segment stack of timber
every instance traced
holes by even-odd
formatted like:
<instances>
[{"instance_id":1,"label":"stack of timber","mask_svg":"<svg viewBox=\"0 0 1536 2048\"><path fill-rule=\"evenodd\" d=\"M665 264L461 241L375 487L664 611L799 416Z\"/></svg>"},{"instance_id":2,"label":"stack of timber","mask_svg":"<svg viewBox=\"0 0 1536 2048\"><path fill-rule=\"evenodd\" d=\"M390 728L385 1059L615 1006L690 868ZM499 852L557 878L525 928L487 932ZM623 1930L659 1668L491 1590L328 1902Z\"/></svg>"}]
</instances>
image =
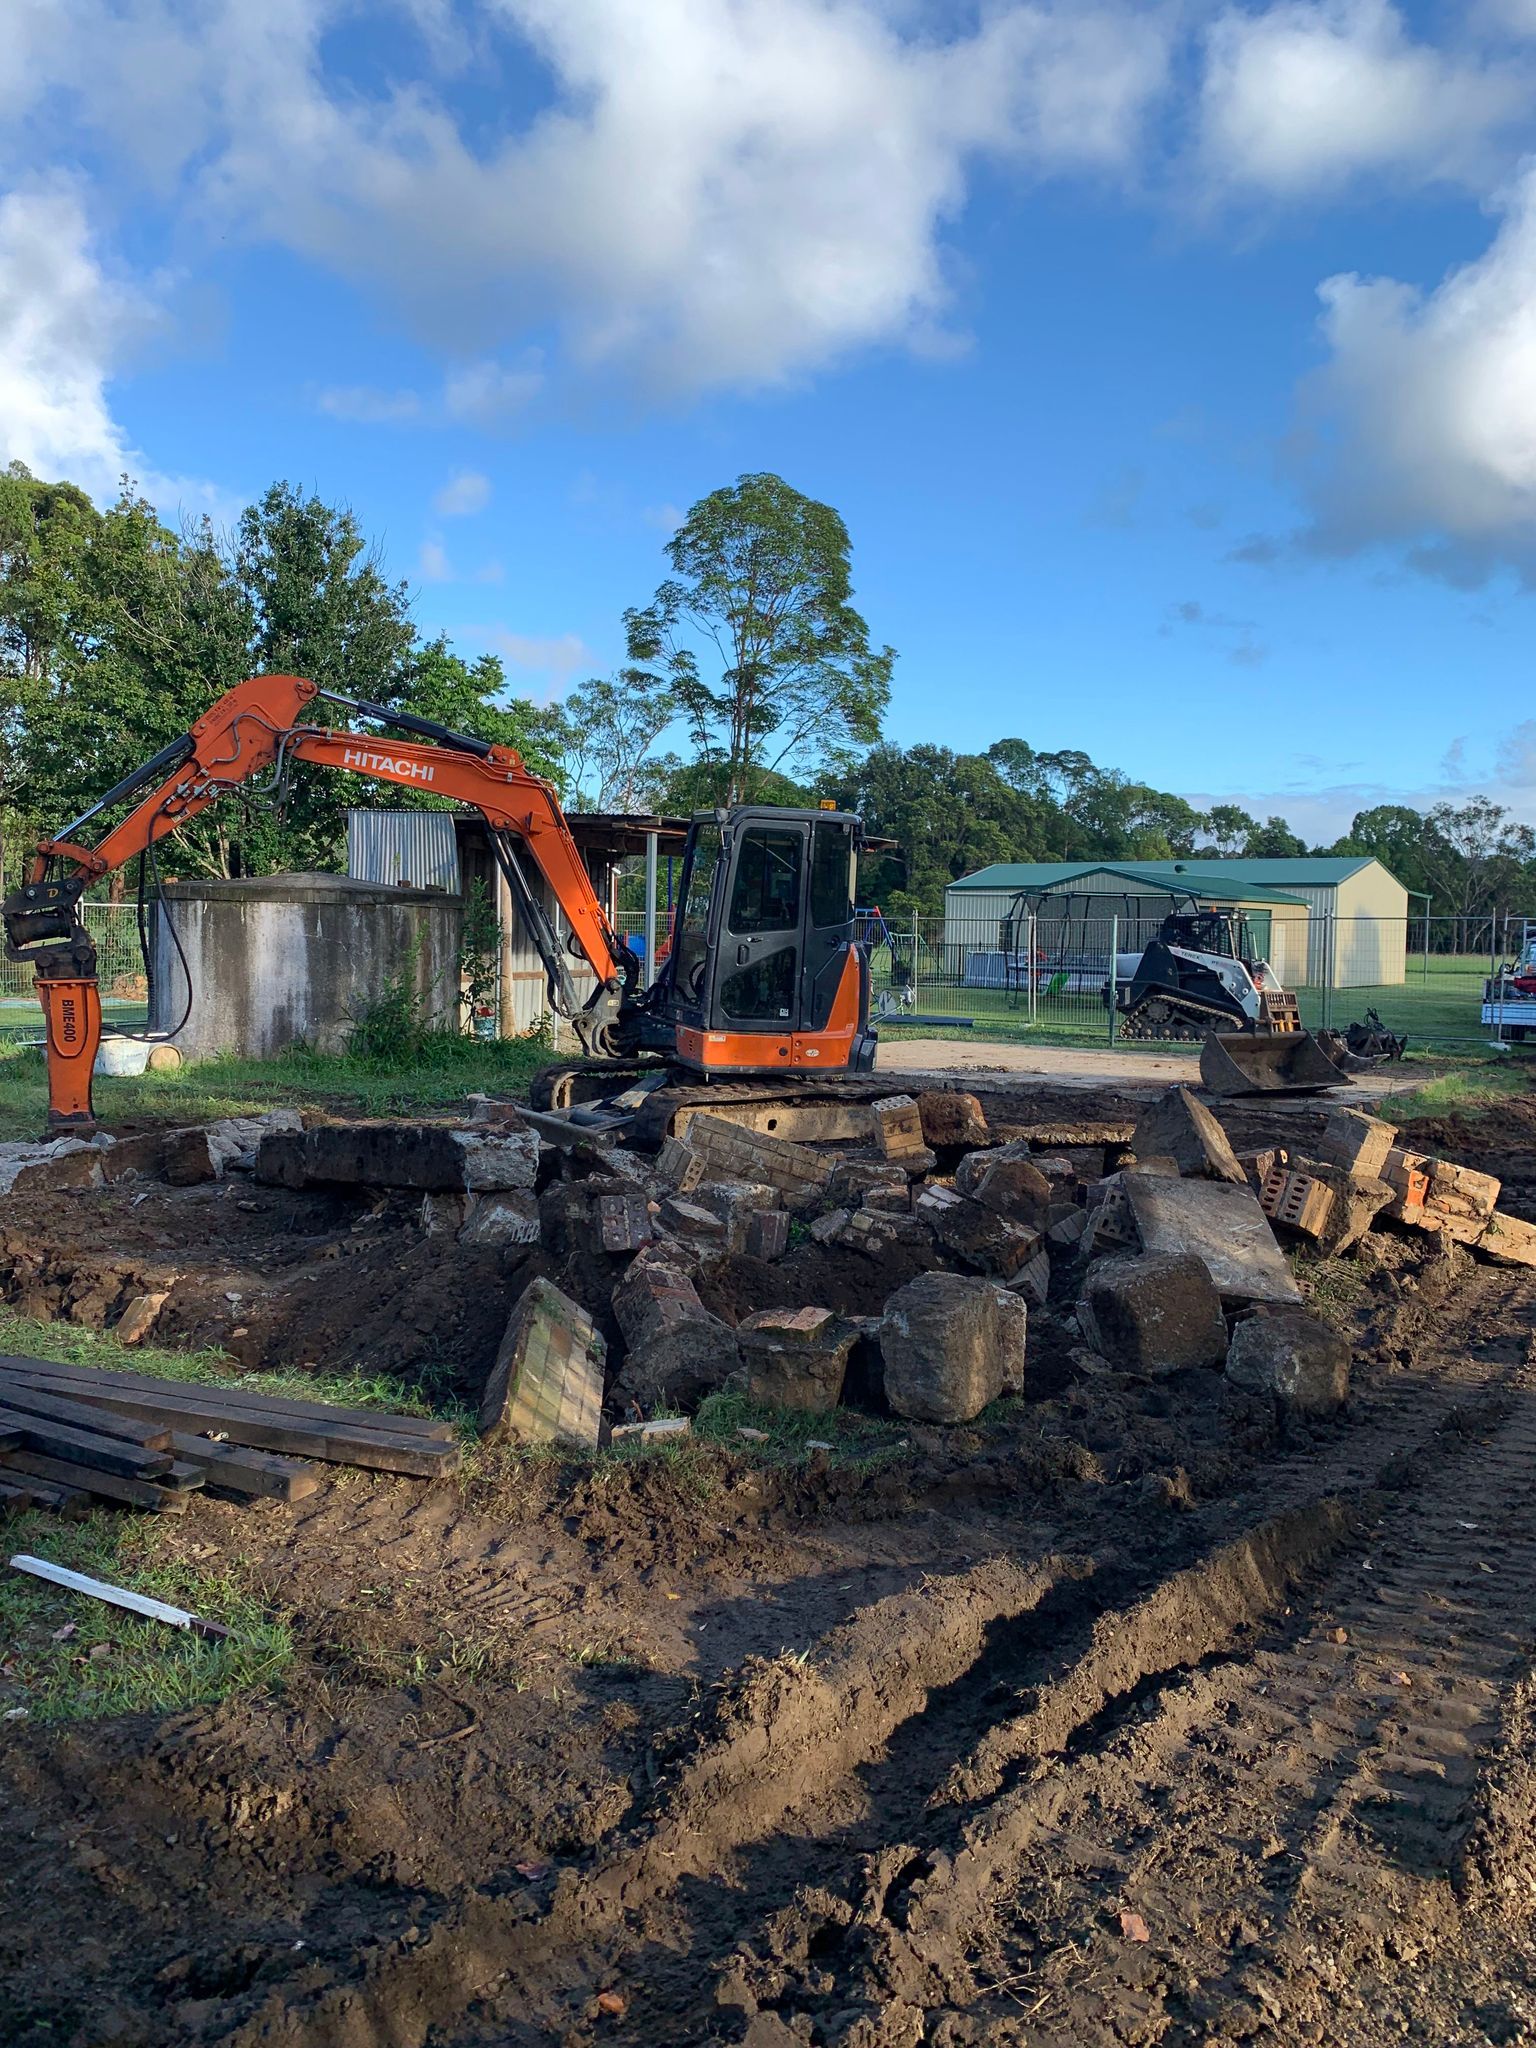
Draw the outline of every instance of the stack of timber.
<instances>
[{"instance_id":1,"label":"stack of timber","mask_svg":"<svg viewBox=\"0 0 1536 2048\"><path fill-rule=\"evenodd\" d=\"M189 1493L204 1485L224 1493L295 1501L314 1491L320 1477L313 1460L428 1478L455 1470L460 1455L452 1423L226 1388L20 1356L0 1355L0 1515L34 1505L77 1514L104 1500L170 1514L184 1511Z\"/></svg>"}]
</instances>

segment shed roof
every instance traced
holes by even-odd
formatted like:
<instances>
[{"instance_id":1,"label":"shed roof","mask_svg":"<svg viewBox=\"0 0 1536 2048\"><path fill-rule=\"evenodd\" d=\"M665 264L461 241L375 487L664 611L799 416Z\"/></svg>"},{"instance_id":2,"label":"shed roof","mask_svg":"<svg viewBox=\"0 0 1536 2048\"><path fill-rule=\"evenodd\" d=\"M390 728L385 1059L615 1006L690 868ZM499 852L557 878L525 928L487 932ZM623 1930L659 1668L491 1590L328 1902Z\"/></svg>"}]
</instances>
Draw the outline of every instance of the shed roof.
<instances>
[{"instance_id":1,"label":"shed roof","mask_svg":"<svg viewBox=\"0 0 1536 2048\"><path fill-rule=\"evenodd\" d=\"M1184 862L1147 862L1132 867L1103 861L1078 862L996 863L949 885L951 891L1029 892L1050 890L1091 875L1108 875L1125 882L1129 888L1160 894L1189 892L1211 901L1305 907L1303 898L1229 874L1228 869L1266 863Z\"/></svg>"}]
</instances>

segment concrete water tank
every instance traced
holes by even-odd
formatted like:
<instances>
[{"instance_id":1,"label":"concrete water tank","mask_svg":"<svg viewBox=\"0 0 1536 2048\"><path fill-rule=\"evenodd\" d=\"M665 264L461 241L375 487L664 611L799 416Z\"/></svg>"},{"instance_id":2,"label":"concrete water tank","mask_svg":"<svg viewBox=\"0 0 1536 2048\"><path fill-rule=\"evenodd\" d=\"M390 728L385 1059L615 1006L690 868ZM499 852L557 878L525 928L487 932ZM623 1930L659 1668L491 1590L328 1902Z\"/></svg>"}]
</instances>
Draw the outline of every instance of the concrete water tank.
<instances>
[{"instance_id":1,"label":"concrete water tank","mask_svg":"<svg viewBox=\"0 0 1536 2048\"><path fill-rule=\"evenodd\" d=\"M268 1056L300 1042L325 1053L344 1049L353 1021L408 965L425 1014L450 1029L459 1023L458 964L462 900L439 891L377 884L328 873L299 873L238 880L179 881L165 884L152 942L155 976L150 1028L171 1032L185 1057ZM184 968L171 937L172 925L187 964Z\"/></svg>"}]
</instances>

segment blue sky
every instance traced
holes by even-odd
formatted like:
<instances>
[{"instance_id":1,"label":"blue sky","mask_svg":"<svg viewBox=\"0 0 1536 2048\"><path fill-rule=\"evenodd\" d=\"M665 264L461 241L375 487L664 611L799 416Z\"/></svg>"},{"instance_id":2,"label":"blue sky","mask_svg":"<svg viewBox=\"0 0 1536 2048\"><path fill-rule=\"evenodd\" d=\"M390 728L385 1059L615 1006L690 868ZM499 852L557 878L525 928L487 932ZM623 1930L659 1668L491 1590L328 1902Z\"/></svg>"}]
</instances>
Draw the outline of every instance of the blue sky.
<instances>
[{"instance_id":1,"label":"blue sky","mask_svg":"<svg viewBox=\"0 0 1536 2048\"><path fill-rule=\"evenodd\" d=\"M164 508L225 517L277 475L350 503L415 590L422 625L503 656L518 690L543 698L622 659L620 614L660 580L666 534L691 501L746 469L771 469L842 510L853 536L858 599L876 637L900 650L888 733L976 749L1005 734L1068 747L1193 797L1284 811L1309 837L1332 837L1360 804L1488 790L1536 822L1536 721L1525 717L1536 553L1536 168L1536 0L1394 7L1385 0L1277 0L1271 5L1119 0L396 0L8 0L0 13L0 453L107 495L126 466Z\"/></svg>"}]
</instances>

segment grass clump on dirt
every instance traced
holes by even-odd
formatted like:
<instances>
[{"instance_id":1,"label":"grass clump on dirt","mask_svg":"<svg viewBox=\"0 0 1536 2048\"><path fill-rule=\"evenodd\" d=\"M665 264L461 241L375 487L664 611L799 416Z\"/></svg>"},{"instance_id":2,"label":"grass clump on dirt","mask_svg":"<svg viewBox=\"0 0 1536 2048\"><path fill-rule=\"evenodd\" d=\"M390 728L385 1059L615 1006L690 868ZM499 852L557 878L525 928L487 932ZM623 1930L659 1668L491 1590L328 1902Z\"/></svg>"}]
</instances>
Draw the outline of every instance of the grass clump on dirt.
<instances>
[{"instance_id":1,"label":"grass clump on dirt","mask_svg":"<svg viewBox=\"0 0 1536 2048\"><path fill-rule=\"evenodd\" d=\"M147 1345L125 1346L110 1334L68 1323L33 1319L0 1306L0 1352L219 1387L234 1387L341 1406L426 1415L441 1412L423 1399L420 1392L386 1375L340 1374L243 1370L236 1361L221 1350L176 1351Z\"/></svg>"},{"instance_id":2,"label":"grass clump on dirt","mask_svg":"<svg viewBox=\"0 0 1536 2048\"><path fill-rule=\"evenodd\" d=\"M24 1718L49 1723L139 1712L163 1713L214 1703L235 1692L269 1691L279 1686L294 1653L288 1620L267 1611L229 1569L202 1572L192 1562L163 1555L164 1526L160 1519L98 1511L79 1523L61 1523L55 1516L32 1510L6 1525L7 1555L27 1553L188 1609L233 1631L227 1639L216 1641L133 1615L15 1570L0 1570L0 1709L11 1723Z\"/></svg>"},{"instance_id":3,"label":"grass clump on dirt","mask_svg":"<svg viewBox=\"0 0 1536 2048\"><path fill-rule=\"evenodd\" d=\"M1500 1055L1492 1060L1465 1061L1427 1080L1413 1091L1387 1097L1378 1112L1397 1124L1420 1119L1455 1115L1471 1118L1482 1117L1510 1098L1529 1092L1533 1071L1521 1054Z\"/></svg>"},{"instance_id":4,"label":"grass clump on dirt","mask_svg":"<svg viewBox=\"0 0 1536 2048\"><path fill-rule=\"evenodd\" d=\"M298 1046L266 1060L223 1058L193 1063L173 1072L95 1081L95 1108L103 1126L190 1125L232 1115L253 1115L278 1106L325 1108L372 1116L452 1105L470 1093L523 1094L533 1074L550 1059L550 1046L543 1032L509 1040L482 1040L447 1031L412 1032L404 1042L379 1023L371 1026L354 1052L323 1055ZM46 1128L47 1088L42 1055L0 1040L0 1140L39 1138Z\"/></svg>"},{"instance_id":5,"label":"grass clump on dirt","mask_svg":"<svg viewBox=\"0 0 1536 2048\"><path fill-rule=\"evenodd\" d=\"M693 1422L695 1439L751 1457L757 1462L775 1465L802 1462L820 1445L830 1465L846 1467L880 1465L910 1447L902 1424L842 1407L824 1414L762 1406L738 1392L719 1392L704 1399ZM756 1436L743 1435L744 1430L759 1432Z\"/></svg>"}]
</instances>

